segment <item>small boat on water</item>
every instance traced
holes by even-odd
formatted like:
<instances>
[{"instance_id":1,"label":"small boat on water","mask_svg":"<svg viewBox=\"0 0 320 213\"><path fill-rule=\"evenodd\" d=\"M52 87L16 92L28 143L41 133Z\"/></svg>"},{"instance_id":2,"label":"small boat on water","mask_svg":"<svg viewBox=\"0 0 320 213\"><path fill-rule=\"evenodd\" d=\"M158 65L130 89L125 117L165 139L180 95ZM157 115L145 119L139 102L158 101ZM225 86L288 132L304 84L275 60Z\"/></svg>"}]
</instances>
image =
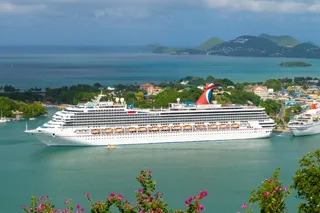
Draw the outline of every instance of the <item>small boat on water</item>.
<instances>
[{"instance_id":1,"label":"small boat on water","mask_svg":"<svg viewBox=\"0 0 320 213\"><path fill-rule=\"evenodd\" d=\"M4 123L7 122L7 119L4 118L2 114L2 108L1 111L0 123Z\"/></svg>"},{"instance_id":2,"label":"small boat on water","mask_svg":"<svg viewBox=\"0 0 320 213\"><path fill-rule=\"evenodd\" d=\"M107 148L110 149L115 149L117 147L114 145L108 145Z\"/></svg>"}]
</instances>

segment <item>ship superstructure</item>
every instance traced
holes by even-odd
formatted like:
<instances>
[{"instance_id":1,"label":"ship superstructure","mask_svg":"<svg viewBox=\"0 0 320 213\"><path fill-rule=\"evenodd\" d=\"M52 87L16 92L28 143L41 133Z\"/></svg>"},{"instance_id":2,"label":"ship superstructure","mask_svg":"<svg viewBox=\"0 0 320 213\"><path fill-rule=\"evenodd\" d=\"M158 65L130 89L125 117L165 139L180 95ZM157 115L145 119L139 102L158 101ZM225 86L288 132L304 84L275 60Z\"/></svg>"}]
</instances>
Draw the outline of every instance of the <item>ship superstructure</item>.
<instances>
[{"instance_id":1,"label":"ship superstructure","mask_svg":"<svg viewBox=\"0 0 320 213\"><path fill-rule=\"evenodd\" d=\"M295 119L291 120L288 124L288 126L294 136L299 136L312 135L320 133L320 110L318 107L316 102L314 101L312 104L311 109L301 114L296 116Z\"/></svg>"},{"instance_id":2,"label":"ship superstructure","mask_svg":"<svg viewBox=\"0 0 320 213\"><path fill-rule=\"evenodd\" d=\"M266 138L270 136L275 126L274 121L268 117L263 108L250 106L232 105L210 104L213 89L215 88L215 84L207 84L202 95L196 103L180 103L179 99L174 103L170 104L168 108L152 109L137 109L127 106L123 99L117 98L115 102L111 101L100 101L105 96L100 94L93 101L64 109L55 113L50 121L33 130L26 130L26 132L37 136L41 141L50 146L67 146L72 145L93 146L158 143L187 142L224 140L259 138Z\"/></svg>"}]
</instances>

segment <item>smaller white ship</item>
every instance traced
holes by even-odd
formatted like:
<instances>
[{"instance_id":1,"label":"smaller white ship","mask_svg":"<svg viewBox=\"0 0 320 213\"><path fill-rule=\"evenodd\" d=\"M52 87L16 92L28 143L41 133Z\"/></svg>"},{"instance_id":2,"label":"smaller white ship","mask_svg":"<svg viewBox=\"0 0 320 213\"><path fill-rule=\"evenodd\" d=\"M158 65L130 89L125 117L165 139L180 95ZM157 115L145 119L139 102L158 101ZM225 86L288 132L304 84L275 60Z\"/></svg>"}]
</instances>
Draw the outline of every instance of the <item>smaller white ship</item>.
<instances>
[{"instance_id":1,"label":"smaller white ship","mask_svg":"<svg viewBox=\"0 0 320 213\"><path fill-rule=\"evenodd\" d=\"M2 112L2 108L1 111L0 123L4 123L7 122L7 119L3 117Z\"/></svg>"},{"instance_id":2,"label":"smaller white ship","mask_svg":"<svg viewBox=\"0 0 320 213\"><path fill-rule=\"evenodd\" d=\"M310 110L306 111L306 112L296 116L296 118L288 123L288 126L294 136L299 136L312 135L320 133L320 110L318 107L316 102L314 101Z\"/></svg>"}]
</instances>

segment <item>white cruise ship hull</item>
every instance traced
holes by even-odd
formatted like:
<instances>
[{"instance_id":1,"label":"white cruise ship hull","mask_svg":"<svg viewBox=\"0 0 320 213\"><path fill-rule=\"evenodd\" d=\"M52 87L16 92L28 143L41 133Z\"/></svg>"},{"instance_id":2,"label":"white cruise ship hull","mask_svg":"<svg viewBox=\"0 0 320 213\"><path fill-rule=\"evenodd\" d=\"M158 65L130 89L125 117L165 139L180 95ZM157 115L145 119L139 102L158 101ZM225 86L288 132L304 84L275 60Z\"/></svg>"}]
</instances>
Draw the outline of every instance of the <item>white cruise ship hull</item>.
<instances>
[{"instance_id":1,"label":"white cruise ship hull","mask_svg":"<svg viewBox=\"0 0 320 213\"><path fill-rule=\"evenodd\" d=\"M299 127L294 127L290 128L291 131L294 136L304 136L318 134L320 133L320 123L319 123L317 124L316 124L304 127L303 126Z\"/></svg>"},{"instance_id":2,"label":"white cruise ship hull","mask_svg":"<svg viewBox=\"0 0 320 213\"><path fill-rule=\"evenodd\" d=\"M96 146L119 145L149 144L156 143L172 143L193 142L216 141L244 139L267 138L271 135L273 128L256 128L252 129L239 129L235 130L231 129L227 130L211 130L201 131L179 132L172 132L144 133L123 134L101 135L77 135L71 134L69 135L65 133L60 135L57 131L54 136L52 133L39 133L35 135L38 139L48 146Z\"/></svg>"}]
</instances>

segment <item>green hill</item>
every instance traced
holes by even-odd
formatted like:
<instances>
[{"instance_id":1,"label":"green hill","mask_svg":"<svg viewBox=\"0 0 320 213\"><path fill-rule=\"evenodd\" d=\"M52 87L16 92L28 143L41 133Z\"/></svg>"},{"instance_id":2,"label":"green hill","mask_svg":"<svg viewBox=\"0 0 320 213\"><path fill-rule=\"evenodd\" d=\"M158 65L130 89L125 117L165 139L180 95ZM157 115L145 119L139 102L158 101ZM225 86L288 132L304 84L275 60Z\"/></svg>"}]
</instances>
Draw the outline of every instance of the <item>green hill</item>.
<instances>
[{"instance_id":1,"label":"green hill","mask_svg":"<svg viewBox=\"0 0 320 213\"><path fill-rule=\"evenodd\" d=\"M274 42L280 46L285 47L292 47L297 45L301 43L301 42L293 37L287 35L279 36L274 36L266 34L262 34L258 36L264 38L265 38L270 40Z\"/></svg>"},{"instance_id":2,"label":"green hill","mask_svg":"<svg viewBox=\"0 0 320 213\"><path fill-rule=\"evenodd\" d=\"M219 44L223 43L224 41L216 37L213 37L207 40L195 49L203 51L206 50L210 49L214 47Z\"/></svg>"}]
</instances>

